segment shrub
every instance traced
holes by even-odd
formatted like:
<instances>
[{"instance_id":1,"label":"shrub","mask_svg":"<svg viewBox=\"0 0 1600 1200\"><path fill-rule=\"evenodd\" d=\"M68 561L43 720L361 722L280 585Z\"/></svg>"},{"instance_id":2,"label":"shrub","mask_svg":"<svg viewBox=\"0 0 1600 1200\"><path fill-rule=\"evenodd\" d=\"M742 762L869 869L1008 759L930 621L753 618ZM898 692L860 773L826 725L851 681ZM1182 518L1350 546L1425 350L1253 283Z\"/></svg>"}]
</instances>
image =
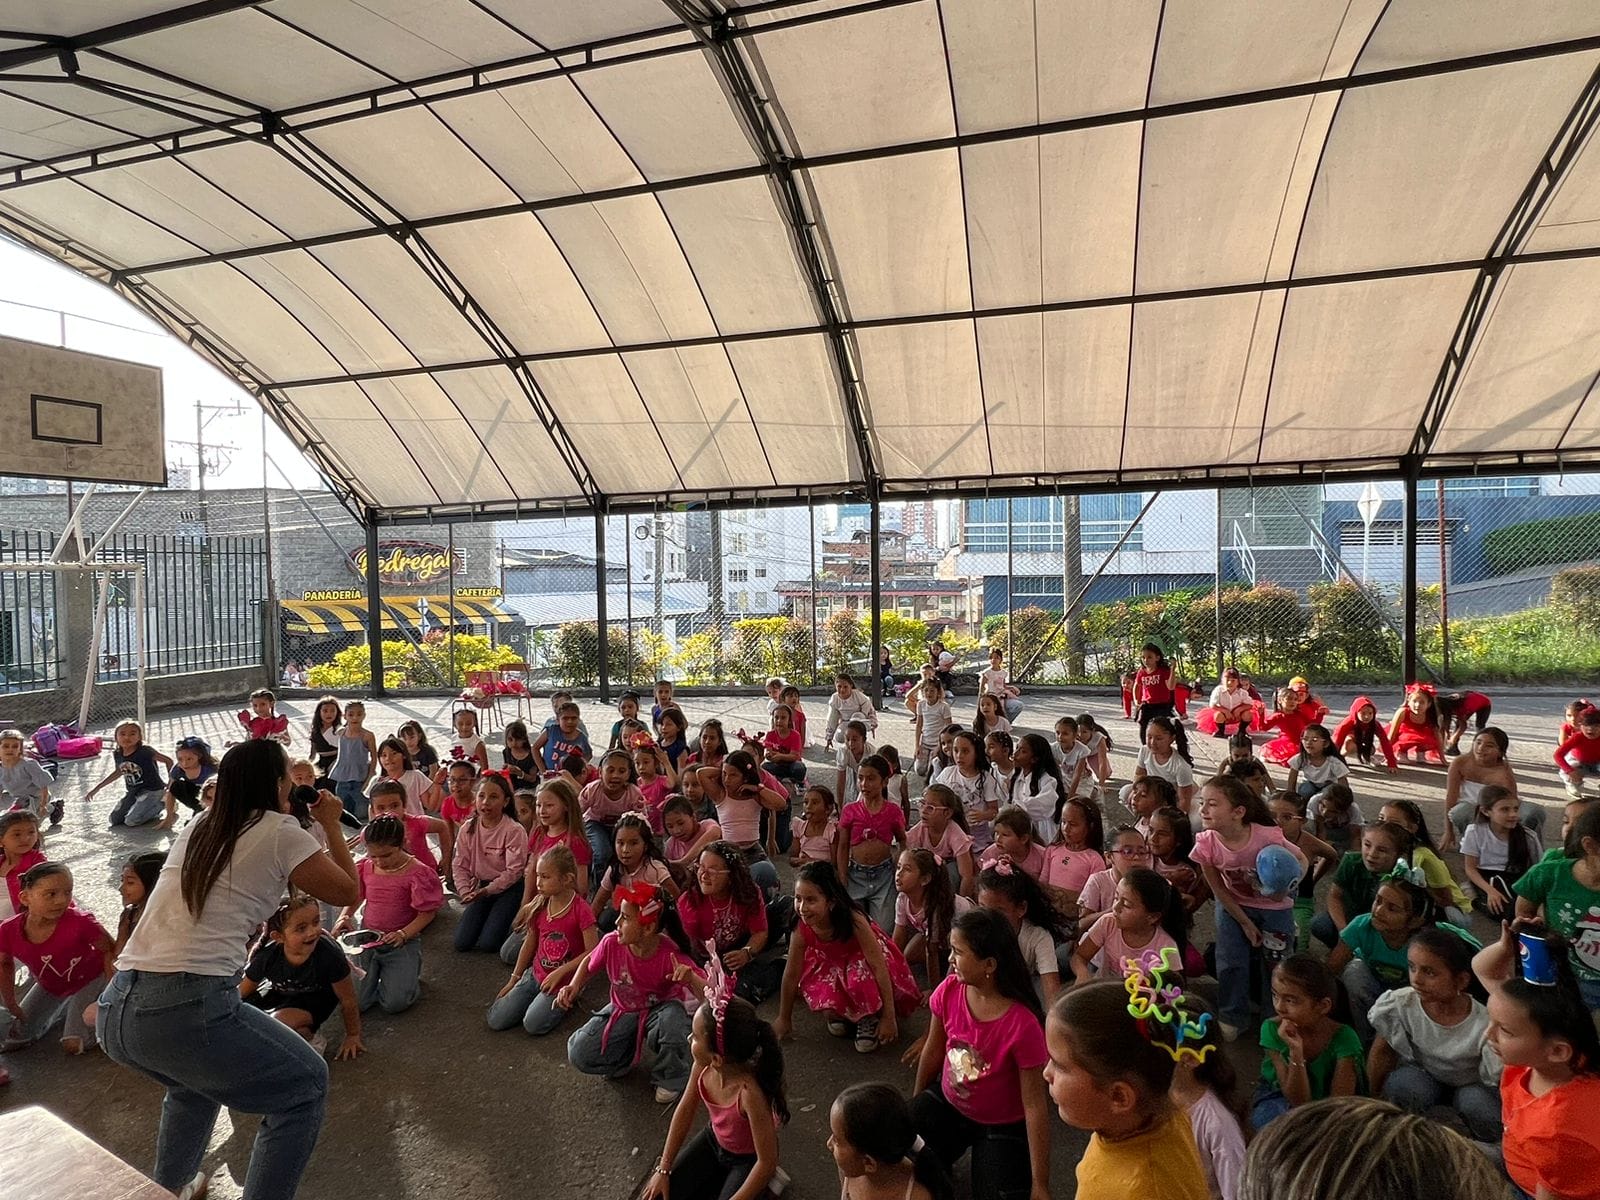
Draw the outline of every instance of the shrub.
<instances>
[{"instance_id":1,"label":"shrub","mask_svg":"<svg viewBox=\"0 0 1600 1200\"><path fill-rule=\"evenodd\" d=\"M555 678L566 686L594 686L598 681L598 626L596 622L566 622L558 628L551 656L550 665ZM627 672L628 644L625 630L617 625L608 626L607 649L608 677L618 680L625 678Z\"/></svg>"},{"instance_id":2,"label":"shrub","mask_svg":"<svg viewBox=\"0 0 1600 1200\"><path fill-rule=\"evenodd\" d=\"M1326 669L1332 662L1352 673L1362 666L1397 667L1399 646L1382 617L1386 601L1376 587L1343 578L1335 582L1314 584L1309 590L1312 630L1312 646L1320 667Z\"/></svg>"},{"instance_id":3,"label":"shrub","mask_svg":"<svg viewBox=\"0 0 1600 1200\"><path fill-rule=\"evenodd\" d=\"M1558 618L1576 632L1590 636L1600 635L1600 567L1571 568L1560 572L1552 580L1549 603Z\"/></svg>"},{"instance_id":4,"label":"shrub","mask_svg":"<svg viewBox=\"0 0 1600 1200\"><path fill-rule=\"evenodd\" d=\"M449 637L426 641L419 645L399 640L386 640L381 643L385 687L400 690L410 688L455 688L463 686L471 672L492 669L518 660L520 656L512 646L492 644L485 635L456 634L453 659ZM368 687L372 683L368 645L364 643L341 651L328 663L314 665L308 672L308 686L334 689Z\"/></svg>"},{"instance_id":5,"label":"shrub","mask_svg":"<svg viewBox=\"0 0 1600 1200\"><path fill-rule=\"evenodd\" d=\"M869 647L870 633L855 610L845 609L833 613L823 622L821 633L821 662L830 672L847 671L866 657Z\"/></svg>"},{"instance_id":6,"label":"shrub","mask_svg":"<svg viewBox=\"0 0 1600 1200\"><path fill-rule=\"evenodd\" d=\"M763 618L747 618L733 622L734 641L729 672L739 682L753 684L775 675L797 684L809 683L814 677L816 660L809 623L790 617L775 616Z\"/></svg>"},{"instance_id":7,"label":"shrub","mask_svg":"<svg viewBox=\"0 0 1600 1200\"><path fill-rule=\"evenodd\" d=\"M1540 565L1600 559L1600 512L1589 512L1505 526L1488 532L1483 539L1484 552L1492 574L1500 575Z\"/></svg>"}]
</instances>

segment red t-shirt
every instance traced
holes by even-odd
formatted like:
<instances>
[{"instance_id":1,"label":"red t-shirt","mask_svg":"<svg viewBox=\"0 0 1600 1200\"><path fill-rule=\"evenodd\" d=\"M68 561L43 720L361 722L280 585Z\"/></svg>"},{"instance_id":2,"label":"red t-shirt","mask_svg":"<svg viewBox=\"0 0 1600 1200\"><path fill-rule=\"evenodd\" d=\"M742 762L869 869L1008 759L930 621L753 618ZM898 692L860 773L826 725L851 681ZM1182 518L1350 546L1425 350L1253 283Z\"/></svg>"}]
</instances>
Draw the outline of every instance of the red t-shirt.
<instances>
[{"instance_id":1,"label":"red t-shirt","mask_svg":"<svg viewBox=\"0 0 1600 1200\"><path fill-rule=\"evenodd\" d=\"M1013 1002L997 1020L979 1021L969 1008L966 986L952 973L939 984L929 999L930 1011L943 1022L946 1039L941 1085L944 1096L962 1114L983 1126L1015 1123L1024 1119L1020 1072L1039 1070L1048 1057L1042 1023L1024 1004Z\"/></svg>"},{"instance_id":2,"label":"red t-shirt","mask_svg":"<svg viewBox=\"0 0 1600 1200\"><path fill-rule=\"evenodd\" d=\"M5 881L11 905L9 916L21 912L20 892L22 876L35 865L46 861L46 856L36 848L24 854L11 872L4 874Z\"/></svg>"},{"instance_id":3,"label":"red t-shirt","mask_svg":"<svg viewBox=\"0 0 1600 1200\"><path fill-rule=\"evenodd\" d=\"M552 915L548 904L542 904L532 924L539 940L531 964L535 977L542 983L549 974L569 961L582 955L584 951L583 931L597 924L591 907L575 894L564 912L558 915Z\"/></svg>"},{"instance_id":4,"label":"red t-shirt","mask_svg":"<svg viewBox=\"0 0 1600 1200\"><path fill-rule=\"evenodd\" d=\"M1542 1185L1565 1200L1600 1200L1600 1123L1594 1115L1600 1108L1600 1077L1582 1074L1536 1098L1528 1088L1531 1067L1505 1065L1500 1079L1504 1131L1502 1148L1507 1174L1524 1192L1534 1196Z\"/></svg>"},{"instance_id":5,"label":"red t-shirt","mask_svg":"<svg viewBox=\"0 0 1600 1200\"><path fill-rule=\"evenodd\" d=\"M705 942L714 939L719 954L735 949L745 941L748 935L767 930L768 922L765 907L759 897L747 906L740 905L730 896L718 901L687 888L677 899L678 911L686 939L697 958L704 949Z\"/></svg>"},{"instance_id":6,"label":"red t-shirt","mask_svg":"<svg viewBox=\"0 0 1600 1200\"><path fill-rule=\"evenodd\" d=\"M765 747L768 752L775 751L798 754L802 751L803 743L800 733L793 729L787 734L783 734L775 730L769 730L763 738Z\"/></svg>"},{"instance_id":7,"label":"red t-shirt","mask_svg":"<svg viewBox=\"0 0 1600 1200\"><path fill-rule=\"evenodd\" d=\"M1155 671L1150 671L1142 667L1134 674L1133 685L1133 692L1136 701L1141 704L1164 704L1173 700L1173 693L1170 686L1172 671L1170 667L1161 668Z\"/></svg>"},{"instance_id":8,"label":"red t-shirt","mask_svg":"<svg viewBox=\"0 0 1600 1200\"><path fill-rule=\"evenodd\" d=\"M97 943L110 937L93 915L76 908L68 908L44 943L33 943L27 937L25 927L28 915L22 913L0 924L0 955L25 964L46 993L59 998L69 998L105 973L105 958Z\"/></svg>"},{"instance_id":9,"label":"red t-shirt","mask_svg":"<svg viewBox=\"0 0 1600 1200\"><path fill-rule=\"evenodd\" d=\"M587 839L582 833L570 831L565 835L552 836L542 827L537 827L529 839L529 863L535 863L545 850L557 845L565 845L570 849L579 865L587 866L592 863L593 855Z\"/></svg>"}]
</instances>

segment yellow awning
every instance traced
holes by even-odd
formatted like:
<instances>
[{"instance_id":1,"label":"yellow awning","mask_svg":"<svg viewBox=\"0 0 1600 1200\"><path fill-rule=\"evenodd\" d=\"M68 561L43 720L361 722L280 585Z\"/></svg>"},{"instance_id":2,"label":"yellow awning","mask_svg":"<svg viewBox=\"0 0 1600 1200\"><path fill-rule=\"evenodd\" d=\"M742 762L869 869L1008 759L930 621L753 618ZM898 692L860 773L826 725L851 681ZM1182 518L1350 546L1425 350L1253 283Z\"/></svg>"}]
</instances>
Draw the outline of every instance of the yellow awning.
<instances>
[{"instance_id":1,"label":"yellow awning","mask_svg":"<svg viewBox=\"0 0 1600 1200\"><path fill-rule=\"evenodd\" d=\"M495 600L455 598L453 610L449 595L383 597L380 630L398 631L397 618L415 632L424 626L420 601L426 601L429 624L480 626L509 623L517 619ZM318 601L284 600L279 603L285 632L322 636L343 632L365 632L367 611L365 601Z\"/></svg>"}]
</instances>

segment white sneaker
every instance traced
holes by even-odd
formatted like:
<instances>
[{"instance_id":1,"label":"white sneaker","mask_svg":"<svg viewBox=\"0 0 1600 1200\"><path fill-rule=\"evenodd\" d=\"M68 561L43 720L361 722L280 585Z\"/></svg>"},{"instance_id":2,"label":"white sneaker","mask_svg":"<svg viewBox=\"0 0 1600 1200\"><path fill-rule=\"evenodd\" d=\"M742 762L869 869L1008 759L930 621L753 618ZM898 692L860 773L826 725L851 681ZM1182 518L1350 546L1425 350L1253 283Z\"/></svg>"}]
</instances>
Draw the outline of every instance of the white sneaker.
<instances>
[{"instance_id":1,"label":"white sneaker","mask_svg":"<svg viewBox=\"0 0 1600 1200\"><path fill-rule=\"evenodd\" d=\"M328 1045L327 1038L320 1034L316 1034L311 1038L309 1043L313 1049L320 1056L325 1056L327 1051Z\"/></svg>"},{"instance_id":2,"label":"white sneaker","mask_svg":"<svg viewBox=\"0 0 1600 1200\"><path fill-rule=\"evenodd\" d=\"M768 1193L773 1196L781 1195L787 1188L792 1179L783 1168L777 1166L773 1177L769 1182L767 1186Z\"/></svg>"},{"instance_id":3,"label":"white sneaker","mask_svg":"<svg viewBox=\"0 0 1600 1200\"><path fill-rule=\"evenodd\" d=\"M177 1200L201 1200L207 1193L209 1181L208 1177L203 1171L197 1173L177 1194Z\"/></svg>"},{"instance_id":4,"label":"white sneaker","mask_svg":"<svg viewBox=\"0 0 1600 1200\"><path fill-rule=\"evenodd\" d=\"M1569 797L1575 800L1581 800L1584 795L1581 782L1576 781L1570 776L1564 776L1564 785L1566 793Z\"/></svg>"},{"instance_id":5,"label":"white sneaker","mask_svg":"<svg viewBox=\"0 0 1600 1200\"><path fill-rule=\"evenodd\" d=\"M1225 1041L1231 1043L1237 1041L1244 1031L1241 1027L1234 1026L1224 1022L1219 1022L1222 1035Z\"/></svg>"},{"instance_id":6,"label":"white sneaker","mask_svg":"<svg viewBox=\"0 0 1600 1200\"><path fill-rule=\"evenodd\" d=\"M664 1105L676 1103L679 1100L681 1093L659 1086L654 1089L654 1099L656 1103Z\"/></svg>"}]
</instances>

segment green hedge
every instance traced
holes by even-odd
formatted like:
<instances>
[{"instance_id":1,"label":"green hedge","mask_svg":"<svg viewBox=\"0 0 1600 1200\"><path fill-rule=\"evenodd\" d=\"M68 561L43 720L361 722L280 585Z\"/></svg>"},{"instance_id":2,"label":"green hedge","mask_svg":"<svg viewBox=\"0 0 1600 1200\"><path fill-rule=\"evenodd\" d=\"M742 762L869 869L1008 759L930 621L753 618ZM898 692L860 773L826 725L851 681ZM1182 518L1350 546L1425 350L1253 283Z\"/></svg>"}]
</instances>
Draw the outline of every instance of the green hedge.
<instances>
[{"instance_id":1,"label":"green hedge","mask_svg":"<svg viewBox=\"0 0 1600 1200\"><path fill-rule=\"evenodd\" d=\"M1569 516L1528 522L1502 527L1485 534L1483 542L1485 556L1494 576L1542 565L1600 559L1600 513L1582 513Z\"/></svg>"}]
</instances>

